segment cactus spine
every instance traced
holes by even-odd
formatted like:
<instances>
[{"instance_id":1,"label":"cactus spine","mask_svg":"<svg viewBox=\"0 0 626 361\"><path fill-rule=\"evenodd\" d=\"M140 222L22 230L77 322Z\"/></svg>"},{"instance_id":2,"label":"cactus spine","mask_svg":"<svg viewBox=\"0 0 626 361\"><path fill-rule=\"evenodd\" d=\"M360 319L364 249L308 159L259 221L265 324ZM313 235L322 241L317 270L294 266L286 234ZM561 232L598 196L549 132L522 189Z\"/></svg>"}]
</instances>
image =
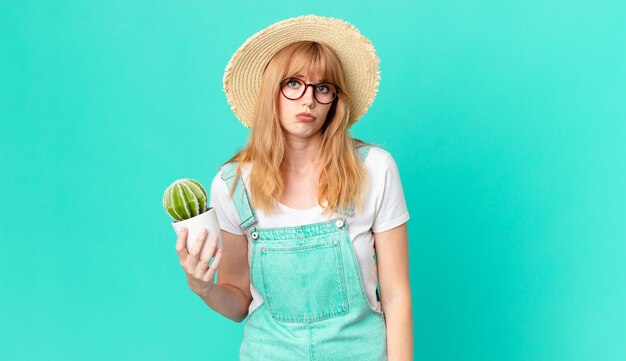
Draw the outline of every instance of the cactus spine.
<instances>
[{"instance_id":1,"label":"cactus spine","mask_svg":"<svg viewBox=\"0 0 626 361\"><path fill-rule=\"evenodd\" d=\"M174 182L165 190L163 198L163 206L167 213L173 218L179 221L191 218L206 212L208 200L206 192L199 182L192 179L179 179Z\"/></svg>"}]
</instances>

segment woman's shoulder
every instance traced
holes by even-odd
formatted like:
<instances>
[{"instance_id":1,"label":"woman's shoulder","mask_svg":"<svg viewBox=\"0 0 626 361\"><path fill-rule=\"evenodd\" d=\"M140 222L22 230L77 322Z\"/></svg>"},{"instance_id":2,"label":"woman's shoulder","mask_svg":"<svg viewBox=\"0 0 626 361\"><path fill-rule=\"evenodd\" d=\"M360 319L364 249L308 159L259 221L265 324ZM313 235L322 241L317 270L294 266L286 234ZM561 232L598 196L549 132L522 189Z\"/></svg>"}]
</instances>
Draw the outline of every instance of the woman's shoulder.
<instances>
[{"instance_id":1,"label":"woman's shoulder","mask_svg":"<svg viewBox=\"0 0 626 361\"><path fill-rule=\"evenodd\" d=\"M213 179L213 183L218 182L228 182L229 179L234 178L236 174L238 163L236 162L229 162L220 166L218 170ZM251 163L245 163L242 168L241 172L241 176L245 182L249 177L251 167Z\"/></svg>"},{"instance_id":2,"label":"woman's shoulder","mask_svg":"<svg viewBox=\"0 0 626 361\"><path fill-rule=\"evenodd\" d=\"M218 172L217 172L216 176L221 176L219 175L230 173L234 174L236 171L239 164L237 161L230 161L219 166ZM242 173L247 173L249 172L251 167L251 163L247 162L243 164L242 169Z\"/></svg>"},{"instance_id":3,"label":"woman's shoulder","mask_svg":"<svg viewBox=\"0 0 626 361\"><path fill-rule=\"evenodd\" d=\"M365 163L369 168L374 167L379 167L387 163L389 159L393 159L390 153L384 149L378 146L374 145L367 145L369 148L367 155L365 159Z\"/></svg>"},{"instance_id":4,"label":"woman's shoulder","mask_svg":"<svg viewBox=\"0 0 626 361\"><path fill-rule=\"evenodd\" d=\"M235 162L230 162L220 166L217 172L214 176L211 183L211 191L217 194L227 194L233 181L235 180L234 176L236 175L237 163ZM245 164L242 169L241 177L246 185L249 178L250 168L251 164Z\"/></svg>"}]
</instances>

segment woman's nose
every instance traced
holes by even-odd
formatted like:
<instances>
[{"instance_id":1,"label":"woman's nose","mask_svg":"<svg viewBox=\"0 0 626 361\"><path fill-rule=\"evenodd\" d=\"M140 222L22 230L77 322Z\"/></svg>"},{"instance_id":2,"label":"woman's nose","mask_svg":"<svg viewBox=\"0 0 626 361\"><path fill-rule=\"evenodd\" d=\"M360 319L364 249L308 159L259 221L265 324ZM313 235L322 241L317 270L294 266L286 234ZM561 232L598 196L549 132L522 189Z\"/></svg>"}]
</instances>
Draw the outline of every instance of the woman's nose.
<instances>
[{"instance_id":1,"label":"woman's nose","mask_svg":"<svg viewBox=\"0 0 626 361\"><path fill-rule=\"evenodd\" d=\"M308 105L309 107L313 107L315 103L314 92L314 87L315 86L311 85L309 87L308 85L303 96L302 97L302 101L304 105Z\"/></svg>"}]
</instances>

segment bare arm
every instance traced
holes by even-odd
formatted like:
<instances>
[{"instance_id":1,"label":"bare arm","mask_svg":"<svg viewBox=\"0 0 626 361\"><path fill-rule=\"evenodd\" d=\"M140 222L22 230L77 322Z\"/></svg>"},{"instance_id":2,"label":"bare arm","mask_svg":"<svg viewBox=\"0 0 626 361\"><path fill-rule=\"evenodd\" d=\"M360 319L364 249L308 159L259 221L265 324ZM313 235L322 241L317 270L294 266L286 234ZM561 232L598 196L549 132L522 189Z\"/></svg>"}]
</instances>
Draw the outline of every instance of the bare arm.
<instances>
[{"instance_id":1,"label":"bare arm","mask_svg":"<svg viewBox=\"0 0 626 361\"><path fill-rule=\"evenodd\" d=\"M409 278L408 243L407 228L405 224L384 232L374 234L381 294L381 300L385 315L387 331L387 345L389 361L405 361L413 360L414 345L413 336L412 301Z\"/></svg>"},{"instance_id":2,"label":"bare arm","mask_svg":"<svg viewBox=\"0 0 626 361\"><path fill-rule=\"evenodd\" d=\"M211 237L211 244L207 253L199 257L199 251L203 246L207 237L200 235L191 252L187 253L185 245L186 241L186 233L181 232L176 248L181 260L181 264L185 270L190 288L212 309L226 317L240 323L247 315L249 305L252 299L249 286L249 273L247 239L245 235L236 235L222 230L222 249L216 253L214 263L207 269L209 261L215 253L217 237ZM218 282L213 282L215 270L218 270Z\"/></svg>"}]
</instances>

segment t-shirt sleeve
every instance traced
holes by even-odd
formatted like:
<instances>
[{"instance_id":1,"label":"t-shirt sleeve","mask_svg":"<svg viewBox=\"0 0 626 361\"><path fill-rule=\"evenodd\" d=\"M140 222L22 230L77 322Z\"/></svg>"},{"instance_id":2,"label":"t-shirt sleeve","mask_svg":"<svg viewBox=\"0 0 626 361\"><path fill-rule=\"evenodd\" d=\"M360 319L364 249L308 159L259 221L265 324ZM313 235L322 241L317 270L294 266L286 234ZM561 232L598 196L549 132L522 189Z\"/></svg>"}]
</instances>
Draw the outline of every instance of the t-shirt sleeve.
<instances>
[{"instance_id":1,"label":"t-shirt sleeve","mask_svg":"<svg viewBox=\"0 0 626 361\"><path fill-rule=\"evenodd\" d=\"M380 194L380 200L372 227L372 232L377 233L386 231L401 225L409 220L409 215L402 186L399 171L395 162L391 155L385 151L386 155L383 168L385 169L383 183L383 187Z\"/></svg>"},{"instance_id":2,"label":"t-shirt sleeve","mask_svg":"<svg viewBox=\"0 0 626 361\"><path fill-rule=\"evenodd\" d=\"M229 188L221 177L221 169L213 179L210 190L210 199L209 206L215 208L220 226L221 229L230 233L238 235L242 235L244 234L239 227L240 222L233 199L229 195Z\"/></svg>"}]
</instances>

